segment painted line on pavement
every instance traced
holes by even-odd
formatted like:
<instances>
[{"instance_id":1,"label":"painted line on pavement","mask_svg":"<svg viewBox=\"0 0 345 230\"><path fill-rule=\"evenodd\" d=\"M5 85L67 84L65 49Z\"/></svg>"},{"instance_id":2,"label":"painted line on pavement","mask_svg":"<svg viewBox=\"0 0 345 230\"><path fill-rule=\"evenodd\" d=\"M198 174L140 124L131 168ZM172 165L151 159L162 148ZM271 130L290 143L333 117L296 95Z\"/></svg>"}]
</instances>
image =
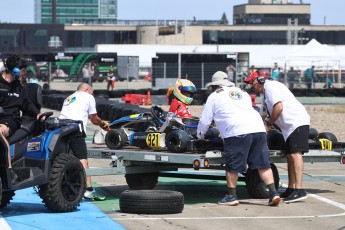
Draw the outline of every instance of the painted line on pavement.
<instances>
[{"instance_id":1,"label":"painted line on pavement","mask_svg":"<svg viewBox=\"0 0 345 230\"><path fill-rule=\"evenodd\" d=\"M75 230L76 228L79 230L88 230L94 228L108 230L106 229L119 230L123 230L125 228L107 215L98 209L95 205L90 202L86 201L81 202L80 206L74 212L59 213L55 213L48 210L44 205L40 197L36 194L32 188L27 188L29 189L17 190L16 194L10 204L5 208L1 209L0 214L3 216L0 219L0 230L20 229L32 230L41 229L54 229Z\"/></svg>"},{"instance_id":2,"label":"painted line on pavement","mask_svg":"<svg viewBox=\"0 0 345 230\"><path fill-rule=\"evenodd\" d=\"M152 217L144 218L139 217L137 218L119 218L116 220L171 220L206 220L239 219L293 219L314 218L325 218L336 217L345 216L345 205L334 201L324 197L309 193L308 192L308 196L312 197L320 201L336 207L342 209L344 212L336 214L331 214L327 215L323 214L321 215L299 216L273 216L259 217L255 216L235 217L187 217L177 217L157 218ZM287 188L287 185L282 183L281 186Z\"/></svg>"}]
</instances>

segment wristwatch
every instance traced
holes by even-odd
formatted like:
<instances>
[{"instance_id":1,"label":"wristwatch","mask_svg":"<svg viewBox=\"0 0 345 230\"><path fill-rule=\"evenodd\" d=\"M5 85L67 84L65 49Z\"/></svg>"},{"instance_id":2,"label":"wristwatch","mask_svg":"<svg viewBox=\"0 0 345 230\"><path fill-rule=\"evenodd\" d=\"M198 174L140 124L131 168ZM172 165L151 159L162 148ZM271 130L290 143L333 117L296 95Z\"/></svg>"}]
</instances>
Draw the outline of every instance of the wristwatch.
<instances>
[{"instance_id":1,"label":"wristwatch","mask_svg":"<svg viewBox=\"0 0 345 230\"><path fill-rule=\"evenodd\" d=\"M273 125L269 120L269 118L266 118L264 121L264 123L265 125L271 127L269 126L273 126Z\"/></svg>"}]
</instances>

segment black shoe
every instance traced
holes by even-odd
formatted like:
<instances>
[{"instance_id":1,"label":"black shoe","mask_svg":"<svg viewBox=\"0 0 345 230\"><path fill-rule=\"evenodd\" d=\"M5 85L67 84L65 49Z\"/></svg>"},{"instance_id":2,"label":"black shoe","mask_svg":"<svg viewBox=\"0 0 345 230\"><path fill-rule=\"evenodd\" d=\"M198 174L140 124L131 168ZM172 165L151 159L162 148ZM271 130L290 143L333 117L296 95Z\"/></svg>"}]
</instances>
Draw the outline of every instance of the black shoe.
<instances>
[{"instance_id":1,"label":"black shoe","mask_svg":"<svg viewBox=\"0 0 345 230\"><path fill-rule=\"evenodd\" d=\"M297 189L295 190L286 198L284 200L285 203L291 203L303 200L307 198L307 195L304 189Z\"/></svg>"},{"instance_id":2,"label":"black shoe","mask_svg":"<svg viewBox=\"0 0 345 230\"><path fill-rule=\"evenodd\" d=\"M294 190L293 188L287 188L284 192L280 194L280 198L284 199L288 197Z\"/></svg>"},{"instance_id":3,"label":"black shoe","mask_svg":"<svg viewBox=\"0 0 345 230\"><path fill-rule=\"evenodd\" d=\"M281 199L277 191L276 191L274 192L270 195L270 196L268 204L270 206L277 206L281 201Z\"/></svg>"}]
</instances>

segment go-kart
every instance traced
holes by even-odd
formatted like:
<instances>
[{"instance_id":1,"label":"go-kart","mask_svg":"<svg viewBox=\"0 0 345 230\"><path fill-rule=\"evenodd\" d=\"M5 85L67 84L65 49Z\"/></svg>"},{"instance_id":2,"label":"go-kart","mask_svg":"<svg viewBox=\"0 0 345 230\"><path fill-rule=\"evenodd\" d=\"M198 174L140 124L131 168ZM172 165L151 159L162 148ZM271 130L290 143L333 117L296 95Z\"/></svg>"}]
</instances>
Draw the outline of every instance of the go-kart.
<instances>
[{"instance_id":1,"label":"go-kart","mask_svg":"<svg viewBox=\"0 0 345 230\"><path fill-rule=\"evenodd\" d=\"M337 138L333 133L327 132L319 132L314 128L310 128L309 131L309 149L328 150L344 149L345 147L345 143L343 142L338 142ZM279 128L279 127L275 126L275 124L268 134L267 137L268 146L270 150L285 150L285 141L283 136Z\"/></svg>"},{"instance_id":2,"label":"go-kart","mask_svg":"<svg viewBox=\"0 0 345 230\"><path fill-rule=\"evenodd\" d=\"M73 154L69 153L69 140L71 136L82 134L79 127L81 123L80 121L66 120L55 118L51 118L53 112L47 112L42 114L39 120L35 118L25 116L21 117L23 121L21 127L12 135L8 139L10 146L10 152L12 168L9 168L8 155L8 147L0 137L0 208L6 207L14 197L16 190L37 186L38 195L42 198L43 202L48 209L55 212L69 212L75 210L80 203L85 191L85 181L86 177L84 169L81 163Z\"/></svg>"},{"instance_id":3,"label":"go-kart","mask_svg":"<svg viewBox=\"0 0 345 230\"><path fill-rule=\"evenodd\" d=\"M206 137L210 140L197 140L196 135L196 131L198 119L192 118L186 118L182 119L174 113L163 111L161 107L152 105L150 113L135 114L121 118L109 124L110 130L105 137L105 142L108 148L113 149L121 149L125 146L134 146L146 149L162 149L166 148L172 152L179 153L187 151L191 151L204 150L208 148L213 149L222 149L223 147L219 147L219 143L222 143L222 139L218 138L219 134L218 130L211 130Z\"/></svg>"}]
</instances>

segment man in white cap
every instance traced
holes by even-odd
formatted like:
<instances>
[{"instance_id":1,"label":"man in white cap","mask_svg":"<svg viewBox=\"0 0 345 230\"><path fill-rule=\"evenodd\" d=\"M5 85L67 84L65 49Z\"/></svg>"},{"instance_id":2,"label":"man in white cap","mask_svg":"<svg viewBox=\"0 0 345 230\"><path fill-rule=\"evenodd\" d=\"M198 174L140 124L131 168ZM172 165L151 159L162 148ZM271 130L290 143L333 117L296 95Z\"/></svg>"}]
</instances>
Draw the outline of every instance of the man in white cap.
<instances>
[{"instance_id":1,"label":"man in white cap","mask_svg":"<svg viewBox=\"0 0 345 230\"><path fill-rule=\"evenodd\" d=\"M197 133L198 138L203 138L211 122L214 121L224 141L224 155L226 159L226 175L228 190L224 198L217 202L221 205L239 206L236 193L236 188L238 177L238 173L245 173L247 170L247 164L250 170L258 169L261 178L269 190L270 194L268 205L275 206L279 204L281 200L275 187L272 171L270 167L269 154L266 137L266 131L260 115L253 107L249 94L234 86L234 83L230 82L225 72L218 71L212 77L211 87L213 91L208 97L198 124Z\"/></svg>"}]
</instances>

